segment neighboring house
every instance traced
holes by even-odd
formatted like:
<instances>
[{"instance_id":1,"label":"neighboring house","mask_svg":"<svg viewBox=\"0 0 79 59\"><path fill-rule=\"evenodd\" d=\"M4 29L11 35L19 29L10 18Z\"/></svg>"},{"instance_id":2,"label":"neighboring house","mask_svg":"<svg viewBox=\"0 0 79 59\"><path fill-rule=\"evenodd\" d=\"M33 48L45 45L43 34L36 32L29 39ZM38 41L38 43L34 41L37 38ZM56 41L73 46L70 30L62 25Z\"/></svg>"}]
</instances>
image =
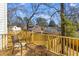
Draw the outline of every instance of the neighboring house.
<instances>
[{"instance_id":1,"label":"neighboring house","mask_svg":"<svg viewBox=\"0 0 79 59\"><path fill-rule=\"evenodd\" d=\"M56 27L45 27L45 29L43 31L39 25L35 25L34 27L30 27L29 30L34 32L45 33L58 34L60 34L61 31L60 28Z\"/></svg>"},{"instance_id":2,"label":"neighboring house","mask_svg":"<svg viewBox=\"0 0 79 59\"><path fill-rule=\"evenodd\" d=\"M61 30L60 32L60 28L56 27L46 27L48 28L44 28L46 29L42 32L47 33L56 34L54 35L59 34L60 34Z\"/></svg>"},{"instance_id":3,"label":"neighboring house","mask_svg":"<svg viewBox=\"0 0 79 59\"><path fill-rule=\"evenodd\" d=\"M22 30L21 27L13 26L9 26L8 29L9 31L18 30L16 31Z\"/></svg>"},{"instance_id":4,"label":"neighboring house","mask_svg":"<svg viewBox=\"0 0 79 59\"><path fill-rule=\"evenodd\" d=\"M34 26L29 27L28 31L29 30L30 31L42 33L47 33L56 34L54 35L59 34L60 34L61 31L59 27L45 27L45 29L43 31L39 25L36 25ZM16 28L16 27L17 26L10 26L9 29L11 32L13 27ZM21 28L19 27L17 27L17 28ZM26 27L25 28L26 30Z\"/></svg>"},{"instance_id":5,"label":"neighboring house","mask_svg":"<svg viewBox=\"0 0 79 59\"><path fill-rule=\"evenodd\" d=\"M41 27L38 25L33 26L35 27L29 28L30 31L37 32L42 32Z\"/></svg>"},{"instance_id":6,"label":"neighboring house","mask_svg":"<svg viewBox=\"0 0 79 59\"><path fill-rule=\"evenodd\" d=\"M25 24L22 28L23 30L27 30L27 26Z\"/></svg>"},{"instance_id":7,"label":"neighboring house","mask_svg":"<svg viewBox=\"0 0 79 59\"><path fill-rule=\"evenodd\" d=\"M20 31L21 29L21 27L13 26L12 29L14 31Z\"/></svg>"}]
</instances>

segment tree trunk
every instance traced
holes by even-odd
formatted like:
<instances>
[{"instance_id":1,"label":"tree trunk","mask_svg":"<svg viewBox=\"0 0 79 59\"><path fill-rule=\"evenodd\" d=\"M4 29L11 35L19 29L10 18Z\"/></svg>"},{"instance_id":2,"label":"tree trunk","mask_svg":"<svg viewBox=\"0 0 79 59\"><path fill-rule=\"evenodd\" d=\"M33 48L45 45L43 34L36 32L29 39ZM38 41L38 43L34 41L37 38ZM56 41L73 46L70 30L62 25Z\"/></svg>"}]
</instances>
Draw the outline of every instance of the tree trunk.
<instances>
[{"instance_id":1,"label":"tree trunk","mask_svg":"<svg viewBox=\"0 0 79 59\"><path fill-rule=\"evenodd\" d=\"M61 35L64 36L65 36L65 30L64 17L64 3L62 3L60 4L61 10L60 16L61 18ZM63 43L64 45L63 41L63 37L62 40L61 45L62 49L62 51L61 51L63 55L64 51L64 48Z\"/></svg>"},{"instance_id":2,"label":"tree trunk","mask_svg":"<svg viewBox=\"0 0 79 59\"><path fill-rule=\"evenodd\" d=\"M27 22L27 30L29 30L29 19Z\"/></svg>"}]
</instances>

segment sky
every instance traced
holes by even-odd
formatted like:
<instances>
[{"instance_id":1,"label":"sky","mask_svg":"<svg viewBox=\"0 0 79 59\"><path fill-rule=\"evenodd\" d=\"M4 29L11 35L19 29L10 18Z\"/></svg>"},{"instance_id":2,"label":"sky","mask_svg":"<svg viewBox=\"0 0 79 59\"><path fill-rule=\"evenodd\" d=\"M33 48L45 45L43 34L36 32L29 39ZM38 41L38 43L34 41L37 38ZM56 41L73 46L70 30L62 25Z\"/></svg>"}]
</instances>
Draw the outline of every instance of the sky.
<instances>
[{"instance_id":1,"label":"sky","mask_svg":"<svg viewBox=\"0 0 79 59\"><path fill-rule=\"evenodd\" d=\"M19 8L24 8L22 11L18 10L16 11L18 12L16 12L18 16L22 17L22 18L26 16L29 17L31 16L32 12L32 7L30 3L8 3L7 6L7 10L10 10L16 7L22 6ZM50 20L50 15L56 11L54 8L50 8L46 6L42 5L41 5L38 10L39 14L34 15L34 17L32 19L33 22L35 22L35 19L39 17L41 17L47 19L48 24ZM57 12L52 18L52 20L54 20L56 24L59 24L60 18L60 16ZM67 7L66 8L68 9L70 5L70 7L75 7L79 5L79 4L72 3L70 4L65 4ZM60 10L60 4L58 3L53 3L52 6L54 6L56 9ZM14 13L13 17L14 16L12 19L13 19L13 21L16 16L15 15ZM42 12L42 13L41 14L41 12ZM68 5L68 6L67 6L67 5Z\"/></svg>"}]
</instances>

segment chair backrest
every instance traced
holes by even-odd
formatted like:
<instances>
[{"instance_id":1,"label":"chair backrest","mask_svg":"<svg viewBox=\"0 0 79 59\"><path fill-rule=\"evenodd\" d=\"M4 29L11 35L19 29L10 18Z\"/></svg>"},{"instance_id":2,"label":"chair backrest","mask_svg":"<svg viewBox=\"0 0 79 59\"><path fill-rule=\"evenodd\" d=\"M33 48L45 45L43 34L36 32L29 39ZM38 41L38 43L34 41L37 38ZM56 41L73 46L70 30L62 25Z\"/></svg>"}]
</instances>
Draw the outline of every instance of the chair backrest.
<instances>
[{"instance_id":1,"label":"chair backrest","mask_svg":"<svg viewBox=\"0 0 79 59\"><path fill-rule=\"evenodd\" d=\"M12 36L12 43L14 44L18 42L19 42L19 40L17 36L15 35L16 36Z\"/></svg>"}]
</instances>

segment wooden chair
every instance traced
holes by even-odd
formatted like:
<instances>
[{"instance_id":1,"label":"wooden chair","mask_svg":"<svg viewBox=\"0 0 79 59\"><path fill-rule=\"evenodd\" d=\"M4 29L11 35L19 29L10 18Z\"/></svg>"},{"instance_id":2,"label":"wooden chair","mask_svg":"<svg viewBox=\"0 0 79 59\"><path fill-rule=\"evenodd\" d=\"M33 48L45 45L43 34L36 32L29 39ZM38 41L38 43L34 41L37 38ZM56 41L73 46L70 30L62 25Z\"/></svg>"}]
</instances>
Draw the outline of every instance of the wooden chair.
<instances>
[{"instance_id":1,"label":"wooden chair","mask_svg":"<svg viewBox=\"0 0 79 59\"><path fill-rule=\"evenodd\" d=\"M22 52L23 48L22 50L23 46L27 47L26 46L26 45L27 44L23 45L21 41L20 43L20 41L16 35L14 36L12 36L12 41L13 45L12 50L12 54L14 54L14 52L15 48L19 48L20 47L21 48L20 52L21 50L21 54L22 56Z\"/></svg>"}]
</instances>

